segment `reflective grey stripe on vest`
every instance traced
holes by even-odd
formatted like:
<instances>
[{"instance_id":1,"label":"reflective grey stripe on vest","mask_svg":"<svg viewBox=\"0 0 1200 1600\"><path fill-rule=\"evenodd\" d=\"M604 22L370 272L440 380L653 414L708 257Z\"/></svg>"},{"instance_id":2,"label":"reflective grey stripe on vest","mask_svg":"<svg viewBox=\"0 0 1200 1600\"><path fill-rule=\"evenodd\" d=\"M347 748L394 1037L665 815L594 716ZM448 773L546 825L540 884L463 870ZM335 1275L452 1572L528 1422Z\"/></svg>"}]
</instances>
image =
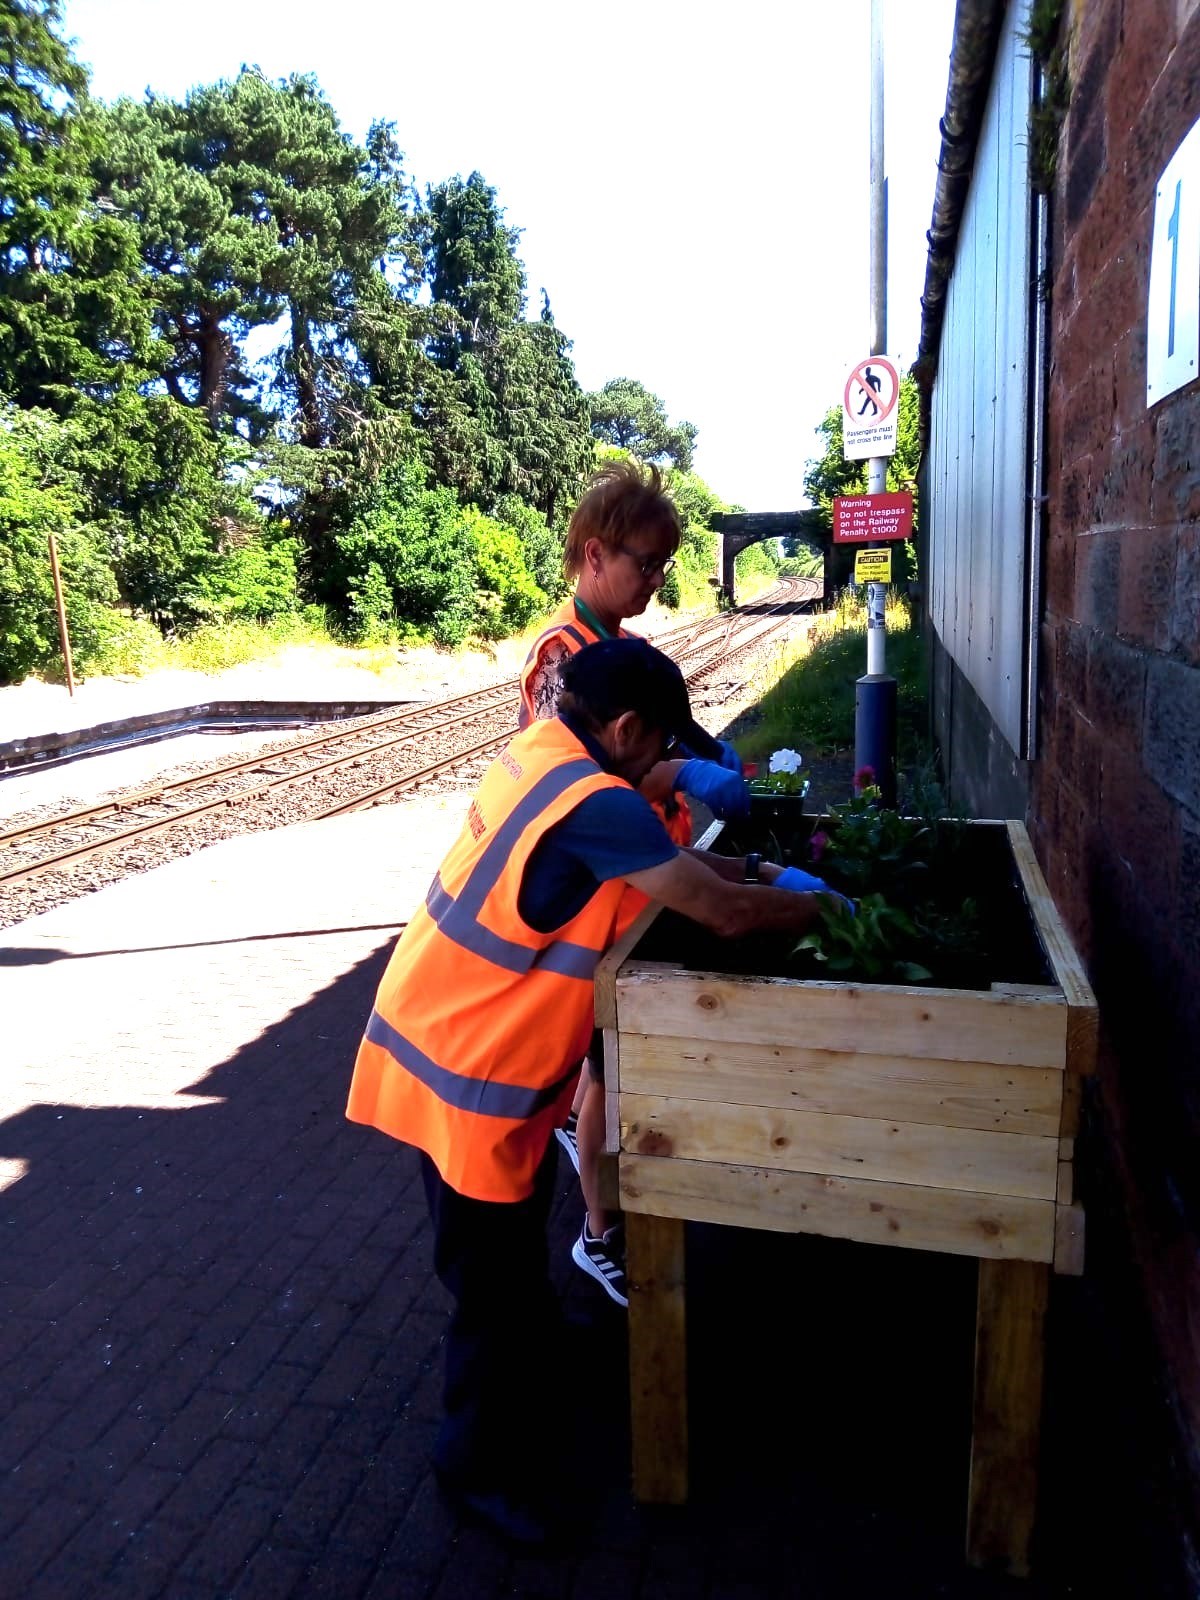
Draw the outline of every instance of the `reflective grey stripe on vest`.
<instances>
[{"instance_id":1,"label":"reflective grey stripe on vest","mask_svg":"<svg viewBox=\"0 0 1200 1600\"><path fill-rule=\"evenodd\" d=\"M576 758L543 775L515 807L499 827L456 897L449 896L437 873L426 897L426 907L441 932L452 941L506 970L523 975L534 968L589 980L604 951L559 939L542 948L532 948L494 933L479 922L478 913L505 869L510 856L525 828L576 782L601 770L588 758Z\"/></svg>"},{"instance_id":2,"label":"reflective grey stripe on vest","mask_svg":"<svg viewBox=\"0 0 1200 1600\"><path fill-rule=\"evenodd\" d=\"M388 1052L397 1063L428 1088L443 1102L460 1110L510 1119L527 1119L555 1102L577 1071L577 1063L554 1084L538 1089L468 1077L454 1072L435 1062L377 1013L373 1010L365 1031L366 1038Z\"/></svg>"}]
</instances>

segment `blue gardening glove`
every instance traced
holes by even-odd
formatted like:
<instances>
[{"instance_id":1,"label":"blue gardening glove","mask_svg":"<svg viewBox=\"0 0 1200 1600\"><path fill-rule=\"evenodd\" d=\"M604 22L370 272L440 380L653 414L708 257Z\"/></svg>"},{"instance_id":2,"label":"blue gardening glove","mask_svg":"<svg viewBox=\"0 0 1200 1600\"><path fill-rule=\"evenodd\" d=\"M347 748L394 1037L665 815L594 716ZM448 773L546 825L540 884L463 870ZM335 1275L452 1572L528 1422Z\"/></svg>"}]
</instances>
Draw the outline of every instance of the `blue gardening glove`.
<instances>
[{"instance_id":1,"label":"blue gardening glove","mask_svg":"<svg viewBox=\"0 0 1200 1600\"><path fill-rule=\"evenodd\" d=\"M721 755L719 764L722 768L735 773L739 776L743 776L743 764L742 759L732 744L727 741L719 740Z\"/></svg>"},{"instance_id":2,"label":"blue gardening glove","mask_svg":"<svg viewBox=\"0 0 1200 1600\"><path fill-rule=\"evenodd\" d=\"M684 762L677 775L674 788L707 804L717 818L744 817L749 814L749 790L740 775L716 763L693 758Z\"/></svg>"},{"instance_id":3,"label":"blue gardening glove","mask_svg":"<svg viewBox=\"0 0 1200 1600\"><path fill-rule=\"evenodd\" d=\"M853 916L856 909L852 901L831 888L824 880L798 868L790 867L782 870L775 878L772 886L798 893L816 893L828 895L844 904Z\"/></svg>"}]
</instances>

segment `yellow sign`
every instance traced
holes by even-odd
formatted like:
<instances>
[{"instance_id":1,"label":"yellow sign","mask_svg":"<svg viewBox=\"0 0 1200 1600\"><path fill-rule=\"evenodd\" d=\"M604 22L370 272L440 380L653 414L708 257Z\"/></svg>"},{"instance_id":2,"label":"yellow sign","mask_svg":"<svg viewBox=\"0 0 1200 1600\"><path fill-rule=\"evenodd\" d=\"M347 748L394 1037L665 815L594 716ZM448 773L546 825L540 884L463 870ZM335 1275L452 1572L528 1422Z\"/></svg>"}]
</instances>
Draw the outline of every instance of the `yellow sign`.
<instances>
[{"instance_id":1,"label":"yellow sign","mask_svg":"<svg viewBox=\"0 0 1200 1600\"><path fill-rule=\"evenodd\" d=\"M889 583L891 579L891 548L875 549L864 549L860 548L856 550L855 565L855 584L861 584L871 582Z\"/></svg>"}]
</instances>

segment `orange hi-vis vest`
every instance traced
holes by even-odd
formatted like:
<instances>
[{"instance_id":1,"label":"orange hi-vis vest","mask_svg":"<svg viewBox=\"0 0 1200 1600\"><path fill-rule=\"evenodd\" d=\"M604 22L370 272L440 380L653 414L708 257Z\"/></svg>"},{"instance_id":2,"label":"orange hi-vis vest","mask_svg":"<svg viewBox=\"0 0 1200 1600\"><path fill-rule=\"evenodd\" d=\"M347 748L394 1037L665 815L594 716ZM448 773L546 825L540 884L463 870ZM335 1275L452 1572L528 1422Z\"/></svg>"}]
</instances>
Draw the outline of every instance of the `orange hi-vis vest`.
<instances>
[{"instance_id":1,"label":"orange hi-vis vest","mask_svg":"<svg viewBox=\"0 0 1200 1600\"><path fill-rule=\"evenodd\" d=\"M611 943L626 885L620 878L602 884L576 917L549 934L532 929L518 914L519 894L527 862L545 833L593 793L625 783L601 768L562 720L555 718L533 722L487 770L462 831L390 957L356 1061L346 1115L427 1152L450 1187L470 1198L511 1203L527 1196L554 1129L565 1121L594 1026L594 968Z\"/></svg>"},{"instance_id":2,"label":"orange hi-vis vest","mask_svg":"<svg viewBox=\"0 0 1200 1600\"><path fill-rule=\"evenodd\" d=\"M548 640L557 639L572 656L588 644L599 642L604 635L594 629L578 611L573 598L569 598L553 613L548 625L534 641L520 676L519 728L523 729L537 718L531 696L531 684L537 668L542 647ZM618 629L617 637L633 637L623 629Z\"/></svg>"},{"instance_id":3,"label":"orange hi-vis vest","mask_svg":"<svg viewBox=\"0 0 1200 1600\"><path fill-rule=\"evenodd\" d=\"M542 646L554 637L573 655L586 645L599 642L602 637L578 611L573 598L568 598L551 617L549 625L535 640L520 675L519 727L523 730L537 719L531 696L531 683L536 672ZM683 796L676 796L670 808L656 803L654 807L673 842L680 847L690 846L693 834L692 816ZM620 932L624 932L649 901L642 892L631 888L627 892L627 903L622 912ZM623 629L618 629L618 637L636 637Z\"/></svg>"}]
</instances>

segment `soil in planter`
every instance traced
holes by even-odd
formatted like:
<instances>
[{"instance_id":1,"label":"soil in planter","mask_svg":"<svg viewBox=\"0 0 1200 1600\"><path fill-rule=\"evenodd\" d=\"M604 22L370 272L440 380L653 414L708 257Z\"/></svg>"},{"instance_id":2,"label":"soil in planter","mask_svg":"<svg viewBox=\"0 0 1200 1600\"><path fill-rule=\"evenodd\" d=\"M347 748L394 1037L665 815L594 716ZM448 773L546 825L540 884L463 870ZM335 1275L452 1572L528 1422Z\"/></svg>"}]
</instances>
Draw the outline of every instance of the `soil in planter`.
<instances>
[{"instance_id":1,"label":"soil in planter","mask_svg":"<svg viewBox=\"0 0 1200 1600\"><path fill-rule=\"evenodd\" d=\"M887 900L906 911L932 906L941 916L958 917L966 897L976 902L978 935L972 946L914 950L911 955L932 973L923 982L933 987L987 990L993 983L1050 984L1054 979L1022 890L1003 824L940 822L927 868L912 874L903 885L888 885ZM667 961L688 970L724 972L752 976L843 981L899 982L894 978L861 979L852 973L833 972L809 952L793 953L793 938L778 933L749 935L735 941L721 939L675 913L662 912L633 953L634 960ZM755 849L767 859L827 875L810 857L809 842L814 831L829 828L829 819L810 815L791 828L759 807L748 821L727 825L715 847L723 854L740 855ZM827 877L833 887L844 887L831 871Z\"/></svg>"}]
</instances>

